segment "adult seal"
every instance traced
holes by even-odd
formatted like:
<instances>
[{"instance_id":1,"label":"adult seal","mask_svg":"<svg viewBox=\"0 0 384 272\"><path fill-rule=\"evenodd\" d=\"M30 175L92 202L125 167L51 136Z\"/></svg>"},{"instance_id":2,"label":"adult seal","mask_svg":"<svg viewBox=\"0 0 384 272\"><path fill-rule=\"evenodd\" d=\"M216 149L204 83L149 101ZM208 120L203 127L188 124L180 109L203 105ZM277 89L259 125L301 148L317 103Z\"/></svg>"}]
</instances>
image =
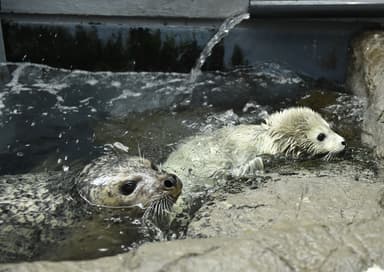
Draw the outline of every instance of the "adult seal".
<instances>
[{"instance_id":1,"label":"adult seal","mask_svg":"<svg viewBox=\"0 0 384 272\"><path fill-rule=\"evenodd\" d=\"M192 183L207 184L214 177L222 175L231 175L237 177L252 174L256 171L263 169L263 162L260 156L264 154L274 155L280 153L295 157L299 157L305 154L311 156L322 154L326 160L345 149L345 140L331 129L329 124L317 113L307 107L293 107L269 115L262 124L254 125L248 124L221 128L209 134L195 136L188 139L170 154L163 166L165 170L176 173L184 182L185 187L190 187Z\"/></svg>"},{"instance_id":2,"label":"adult seal","mask_svg":"<svg viewBox=\"0 0 384 272\"><path fill-rule=\"evenodd\" d=\"M74 173L44 173L0 176L0 262L25 261L34 259L41 254L42 248L49 248L61 236L63 240L63 234L74 224L89 219L96 214L105 211L111 211L130 218L140 218L144 217L156 221L162 220L169 212L181 193L182 183L176 176L159 170L156 165L141 157L130 156L126 153L118 152L110 152L89 163L81 170Z\"/></svg>"}]
</instances>

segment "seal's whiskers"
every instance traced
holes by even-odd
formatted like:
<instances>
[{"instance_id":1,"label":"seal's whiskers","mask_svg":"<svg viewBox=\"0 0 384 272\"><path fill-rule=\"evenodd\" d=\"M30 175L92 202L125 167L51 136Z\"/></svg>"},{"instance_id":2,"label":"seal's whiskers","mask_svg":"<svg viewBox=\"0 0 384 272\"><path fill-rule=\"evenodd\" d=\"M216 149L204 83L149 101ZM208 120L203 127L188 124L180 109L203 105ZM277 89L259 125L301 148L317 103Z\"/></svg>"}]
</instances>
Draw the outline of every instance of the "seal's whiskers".
<instances>
[{"instance_id":1,"label":"seal's whiskers","mask_svg":"<svg viewBox=\"0 0 384 272\"><path fill-rule=\"evenodd\" d=\"M146 210L143 217L146 219L152 220L156 222L160 219L164 217L171 212L174 202L172 198L170 196L166 195L156 199L152 201L150 205Z\"/></svg>"}]
</instances>

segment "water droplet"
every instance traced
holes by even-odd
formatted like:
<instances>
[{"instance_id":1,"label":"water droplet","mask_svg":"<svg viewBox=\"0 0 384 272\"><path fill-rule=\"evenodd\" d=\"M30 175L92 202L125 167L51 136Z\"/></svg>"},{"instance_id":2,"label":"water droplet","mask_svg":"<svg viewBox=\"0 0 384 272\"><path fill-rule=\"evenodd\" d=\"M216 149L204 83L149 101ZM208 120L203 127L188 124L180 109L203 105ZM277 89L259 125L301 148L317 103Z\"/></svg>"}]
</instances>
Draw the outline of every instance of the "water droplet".
<instances>
[{"instance_id":1,"label":"water droplet","mask_svg":"<svg viewBox=\"0 0 384 272\"><path fill-rule=\"evenodd\" d=\"M57 162L57 164L61 164L62 163L62 159L60 157Z\"/></svg>"},{"instance_id":2,"label":"water droplet","mask_svg":"<svg viewBox=\"0 0 384 272\"><path fill-rule=\"evenodd\" d=\"M31 127L34 127L36 124L37 123L33 122L31 123Z\"/></svg>"},{"instance_id":3,"label":"water droplet","mask_svg":"<svg viewBox=\"0 0 384 272\"><path fill-rule=\"evenodd\" d=\"M19 157L23 157L24 155L24 153L22 152L18 152L15 154Z\"/></svg>"},{"instance_id":4,"label":"water droplet","mask_svg":"<svg viewBox=\"0 0 384 272\"><path fill-rule=\"evenodd\" d=\"M62 138L62 134L61 132L58 136L58 138Z\"/></svg>"},{"instance_id":5,"label":"water droplet","mask_svg":"<svg viewBox=\"0 0 384 272\"><path fill-rule=\"evenodd\" d=\"M64 173L65 172L69 171L69 166L63 165L62 170L63 168Z\"/></svg>"},{"instance_id":6,"label":"water droplet","mask_svg":"<svg viewBox=\"0 0 384 272\"><path fill-rule=\"evenodd\" d=\"M108 248L99 248L98 251L103 252L105 252L109 250Z\"/></svg>"}]
</instances>

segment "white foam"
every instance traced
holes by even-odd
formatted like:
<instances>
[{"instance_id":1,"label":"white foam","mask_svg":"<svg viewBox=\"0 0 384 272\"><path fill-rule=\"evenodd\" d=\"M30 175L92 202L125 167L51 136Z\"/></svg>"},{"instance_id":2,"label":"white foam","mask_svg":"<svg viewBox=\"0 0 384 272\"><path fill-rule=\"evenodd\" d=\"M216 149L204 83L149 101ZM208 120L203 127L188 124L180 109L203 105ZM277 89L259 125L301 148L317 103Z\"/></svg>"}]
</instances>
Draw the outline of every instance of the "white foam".
<instances>
[{"instance_id":1,"label":"white foam","mask_svg":"<svg viewBox=\"0 0 384 272\"><path fill-rule=\"evenodd\" d=\"M384 272L384 270L379 266L375 264L373 266L368 268L366 271L367 272Z\"/></svg>"},{"instance_id":2,"label":"white foam","mask_svg":"<svg viewBox=\"0 0 384 272\"><path fill-rule=\"evenodd\" d=\"M0 94L0 115L2 115L2 111L1 111L4 107L5 109L5 105L3 101L4 101L4 98L6 94L5 92L1 93Z\"/></svg>"},{"instance_id":3,"label":"white foam","mask_svg":"<svg viewBox=\"0 0 384 272\"><path fill-rule=\"evenodd\" d=\"M112 86L117 88L121 87L121 82L117 81L112 81L111 84Z\"/></svg>"},{"instance_id":4,"label":"white foam","mask_svg":"<svg viewBox=\"0 0 384 272\"><path fill-rule=\"evenodd\" d=\"M41 89L41 91L46 91L54 95L57 95L58 92L63 89L68 87L69 86L67 83L55 84L49 83L45 83L39 82L41 83L36 83L31 86L37 87Z\"/></svg>"},{"instance_id":5,"label":"white foam","mask_svg":"<svg viewBox=\"0 0 384 272\"><path fill-rule=\"evenodd\" d=\"M6 84L6 86L10 87L13 92L14 89L17 90L21 88L19 81L21 75L24 68L28 66L30 64L26 63L23 63L25 64L20 64L12 73L12 78L10 82Z\"/></svg>"},{"instance_id":6,"label":"white foam","mask_svg":"<svg viewBox=\"0 0 384 272\"><path fill-rule=\"evenodd\" d=\"M111 100L108 102L112 104L113 102L117 100L126 99L130 97L138 97L143 95L140 93L136 93L130 90L126 89L124 89L120 95L116 97L111 99Z\"/></svg>"},{"instance_id":7,"label":"white foam","mask_svg":"<svg viewBox=\"0 0 384 272\"><path fill-rule=\"evenodd\" d=\"M99 81L95 79L90 79L86 81L86 83L92 86L96 85Z\"/></svg>"},{"instance_id":8,"label":"white foam","mask_svg":"<svg viewBox=\"0 0 384 272\"><path fill-rule=\"evenodd\" d=\"M81 104L88 104L91 99L93 99L93 97L88 97L79 101Z\"/></svg>"}]
</instances>

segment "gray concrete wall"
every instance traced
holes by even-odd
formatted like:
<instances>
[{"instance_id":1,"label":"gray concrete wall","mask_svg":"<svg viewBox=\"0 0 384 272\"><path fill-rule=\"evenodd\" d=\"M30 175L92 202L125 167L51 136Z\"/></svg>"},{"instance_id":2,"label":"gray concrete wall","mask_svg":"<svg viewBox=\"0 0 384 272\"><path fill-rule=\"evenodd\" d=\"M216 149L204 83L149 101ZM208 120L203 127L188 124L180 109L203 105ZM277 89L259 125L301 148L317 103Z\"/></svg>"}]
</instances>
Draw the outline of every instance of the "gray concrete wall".
<instances>
[{"instance_id":1,"label":"gray concrete wall","mask_svg":"<svg viewBox=\"0 0 384 272\"><path fill-rule=\"evenodd\" d=\"M0 23L0 62L4 62L6 61L6 57L4 45L2 30L2 27Z\"/></svg>"},{"instance_id":2,"label":"gray concrete wall","mask_svg":"<svg viewBox=\"0 0 384 272\"><path fill-rule=\"evenodd\" d=\"M2 12L9 13L40 14L88 15L115 16L148 17L167 17L190 18L225 18L232 15L248 11L249 0L220 0L216 1L202 0L108 0L110 1L102 0L1 0L1 6Z\"/></svg>"}]
</instances>

